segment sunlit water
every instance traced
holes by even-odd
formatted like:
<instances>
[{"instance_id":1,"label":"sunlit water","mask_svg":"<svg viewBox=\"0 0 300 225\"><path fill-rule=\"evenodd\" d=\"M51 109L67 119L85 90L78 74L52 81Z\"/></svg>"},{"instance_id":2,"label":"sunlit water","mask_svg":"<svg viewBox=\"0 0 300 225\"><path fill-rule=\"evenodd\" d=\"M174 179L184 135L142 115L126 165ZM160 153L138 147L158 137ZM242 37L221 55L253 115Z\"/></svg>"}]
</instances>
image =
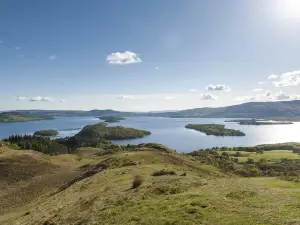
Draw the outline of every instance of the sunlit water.
<instances>
[{"instance_id":1,"label":"sunlit water","mask_svg":"<svg viewBox=\"0 0 300 225\"><path fill-rule=\"evenodd\" d=\"M118 123L111 124L114 126L118 125L140 129L149 130L152 134L143 138L130 140L114 141L114 143L121 144L136 144L148 142L154 142L163 144L180 152L187 152L202 148L210 148L216 146L226 146L230 147L237 146L251 146L261 144L266 144L284 142L300 142L300 123L295 123L291 125L266 125L254 126L240 125L236 123L224 123L225 119L220 118L216 119L212 118L169 118L147 117L131 117ZM99 119L88 117L59 117L54 120L36 121L21 123L0 123L0 139L7 137L13 134L32 134L34 131L44 129L55 129L60 131L59 137L70 136L79 132L82 127L88 124L94 124L101 121ZM209 123L226 124L226 127L241 130L247 135L243 137L224 137L208 136L200 132L184 128L184 126L190 123L197 123L202 124Z\"/></svg>"}]
</instances>

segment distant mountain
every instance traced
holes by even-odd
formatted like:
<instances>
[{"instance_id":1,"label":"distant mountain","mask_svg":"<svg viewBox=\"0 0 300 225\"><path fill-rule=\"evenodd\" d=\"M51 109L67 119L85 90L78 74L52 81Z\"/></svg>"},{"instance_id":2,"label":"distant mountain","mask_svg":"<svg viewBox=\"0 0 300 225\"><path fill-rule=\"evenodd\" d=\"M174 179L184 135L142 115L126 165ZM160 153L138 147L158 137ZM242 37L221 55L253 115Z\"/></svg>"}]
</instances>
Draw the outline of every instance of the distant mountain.
<instances>
[{"instance_id":1,"label":"distant mountain","mask_svg":"<svg viewBox=\"0 0 300 225\"><path fill-rule=\"evenodd\" d=\"M0 113L0 115L5 114L15 114L27 116L43 117L68 116L94 116L92 117L111 116L125 117L136 116L152 116L171 117L175 118L177 117L182 118L186 117L187 118L199 117L208 118L254 118L293 119L295 118L300 119L300 100L296 100L292 101L266 102L251 102L242 104L223 107L211 108L208 107L183 110L178 111L138 112L127 112L117 111L109 109L103 110L97 110L97 109L88 111L72 110L20 110L5 112Z\"/></svg>"},{"instance_id":2,"label":"distant mountain","mask_svg":"<svg viewBox=\"0 0 300 225\"><path fill-rule=\"evenodd\" d=\"M225 118L276 118L280 117L285 118L289 118L300 117L300 100L296 100L292 101L268 102L251 102L238 105L229 106L225 107L211 108L197 108L168 113L160 113L159 116L176 117L196 117Z\"/></svg>"}]
</instances>

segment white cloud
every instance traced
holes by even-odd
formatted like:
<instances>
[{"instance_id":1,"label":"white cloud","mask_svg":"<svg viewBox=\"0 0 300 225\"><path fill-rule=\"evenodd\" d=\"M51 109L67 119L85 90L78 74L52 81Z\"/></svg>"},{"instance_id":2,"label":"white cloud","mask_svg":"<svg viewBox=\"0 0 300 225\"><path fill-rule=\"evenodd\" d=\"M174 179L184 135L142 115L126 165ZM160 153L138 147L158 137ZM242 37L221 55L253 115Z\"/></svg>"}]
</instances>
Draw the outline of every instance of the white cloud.
<instances>
[{"instance_id":1,"label":"white cloud","mask_svg":"<svg viewBox=\"0 0 300 225\"><path fill-rule=\"evenodd\" d=\"M174 96L167 96L166 95L165 100L172 100L177 98Z\"/></svg>"},{"instance_id":2,"label":"white cloud","mask_svg":"<svg viewBox=\"0 0 300 225\"><path fill-rule=\"evenodd\" d=\"M49 60L53 60L57 59L57 56L56 55L52 55L48 57Z\"/></svg>"},{"instance_id":3,"label":"white cloud","mask_svg":"<svg viewBox=\"0 0 300 225\"><path fill-rule=\"evenodd\" d=\"M13 49L15 50L19 50L22 49L18 46L17 46Z\"/></svg>"},{"instance_id":4,"label":"white cloud","mask_svg":"<svg viewBox=\"0 0 300 225\"><path fill-rule=\"evenodd\" d=\"M31 97L30 96L29 101L34 102L40 101L49 102L53 101L53 99L49 97L35 96L36 97Z\"/></svg>"},{"instance_id":5,"label":"white cloud","mask_svg":"<svg viewBox=\"0 0 300 225\"><path fill-rule=\"evenodd\" d=\"M137 97L132 95L119 95L121 96L116 96L117 99L122 99L120 100L124 99L128 99L132 100L137 99Z\"/></svg>"},{"instance_id":6,"label":"white cloud","mask_svg":"<svg viewBox=\"0 0 300 225\"><path fill-rule=\"evenodd\" d=\"M268 78L269 80L273 80L278 78L278 76L274 74L271 74Z\"/></svg>"},{"instance_id":7,"label":"white cloud","mask_svg":"<svg viewBox=\"0 0 300 225\"><path fill-rule=\"evenodd\" d=\"M216 96L206 93L199 95L201 96L201 100L215 100L218 98Z\"/></svg>"},{"instance_id":8,"label":"white cloud","mask_svg":"<svg viewBox=\"0 0 300 225\"><path fill-rule=\"evenodd\" d=\"M61 101L60 99L60 102L64 102L66 101L62 99Z\"/></svg>"},{"instance_id":9,"label":"white cloud","mask_svg":"<svg viewBox=\"0 0 300 225\"><path fill-rule=\"evenodd\" d=\"M158 68L160 67L155 67L156 70L160 69Z\"/></svg>"},{"instance_id":10,"label":"white cloud","mask_svg":"<svg viewBox=\"0 0 300 225\"><path fill-rule=\"evenodd\" d=\"M300 70L297 71L289 72L288 72L281 74L279 78L279 81L274 81L273 84L276 87L296 86L300 84Z\"/></svg>"},{"instance_id":11,"label":"white cloud","mask_svg":"<svg viewBox=\"0 0 300 225\"><path fill-rule=\"evenodd\" d=\"M258 82L259 85L262 85L266 82L259 81L261 82Z\"/></svg>"},{"instance_id":12,"label":"white cloud","mask_svg":"<svg viewBox=\"0 0 300 225\"><path fill-rule=\"evenodd\" d=\"M251 91L256 92L261 92L265 89L261 89L257 88L258 89L254 89Z\"/></svg>"},{"instance_id":13,"label":"white cloud","mask_svg":"<svg viewBox=\"0 0 300 225\"><path fill-rule=\"evenodd\" d=\"M229 91L231 90L229 86L219 84L215 85L209 84L211 85L209 85L205 88L210 91Z\"/></svg>"},{"instance_id":14,"label":"white cloud","mask_svg":"<svg viewBox=\"0 0 300 225\"><path fill-rule=\"evenodd\" d=\"M282 91L281 91L277 93L276 93L274 97L274 100L296 100L300 99L300 95L292 94L288 94Z\"/></svg>"},{"instance_id":15,"label":"white cloud","mask_svg":"<svg viewBox=\"0 0 300 225\"><path fill-rule=\"evenodd\" d=\"M20 101L27 100L27 97L22 96L18 96L17 99L18 100Z\"/></svg>"},{"instance_id":16,"label":"white cloud","mask_svg":"<svg viewBox=\"0 0 300 225\"><path fill-rule=\"evenodd\" d=\"M255 101L260 99L260 96L258 95L254 96L241 96L236 98L237 101Z\"/></svg>"},{"instance_id":17,"label":"white cloud","mask_svg":"<svg viewBox=\"0 0 300 225\"><path fill-rule=\"evenodd\" d=\"M126 51L122 53L120 52L110 53L112 54L108 55L106 59L109 64L118 65L124 65L138 63L142 62L142 61L135 52Z\"/></svg>"},{"instance_id":18,"label":"white cloud","mask_svg":"<svg viewBox=\"0 0 300 225\"><path fill-rule=\"evenodd\" d=\"M188 90L191 92L197 92L199 90L192 88Z\"/></svg>"}]
</instances>

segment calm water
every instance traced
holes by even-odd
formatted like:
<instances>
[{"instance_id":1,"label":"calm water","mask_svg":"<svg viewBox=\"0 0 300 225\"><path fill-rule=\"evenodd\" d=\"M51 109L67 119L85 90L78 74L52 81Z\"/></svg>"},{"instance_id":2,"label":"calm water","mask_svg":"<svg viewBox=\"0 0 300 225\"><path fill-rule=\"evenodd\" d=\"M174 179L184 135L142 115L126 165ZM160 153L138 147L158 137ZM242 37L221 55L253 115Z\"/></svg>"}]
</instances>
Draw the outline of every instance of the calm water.
<instances>
[{"instance_id":1,"label":"calm water","mask_svg":"<svg viewBox=\"0 0 300 225\"><path fill-rule=\"evenodd\" d=\"M114 123L113 126L118 125L140 129L150 130L152 134L143 138L131 140L117 141L113 143L122 144L136 144L148 142L154 142L163 144L180 152L187 152L201 148L208 148L216 146L226 146L230 147L237 146L251 146L259 144L264 144L295 141L300 143L300 123L295 123L292 125L275 125L253 126L242 126L235 123L224 123L225 119L220 118L216 119L212 118L168 118L146 117L131 117L118 123ZM44 121L35 121L23 123L0 123L0 139L7 137L13 134L32 134L34 131L42 129L55 129L60 131L60 137L68 136L76 134L84 126L88 124L94 124L101 121L99 119L88 117L59 117L54 120ZM200 132L184 128L185 125L190 123L211 123L226 124L227 128L239 129L245 133L246 137L225 137L207 136Z\"/></svg>"}]
</instances>

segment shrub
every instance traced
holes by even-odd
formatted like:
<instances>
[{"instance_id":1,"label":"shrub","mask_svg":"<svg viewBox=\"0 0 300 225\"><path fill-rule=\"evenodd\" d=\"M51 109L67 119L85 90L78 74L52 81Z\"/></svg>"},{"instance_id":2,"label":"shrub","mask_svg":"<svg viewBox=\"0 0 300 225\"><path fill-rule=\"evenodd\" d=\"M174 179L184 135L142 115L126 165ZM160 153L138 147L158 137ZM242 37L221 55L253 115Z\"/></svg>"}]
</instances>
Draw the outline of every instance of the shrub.
<instances>
[{"instance_id":1,"label":"shrub","mask_svg":"<svg viewBox=\"0 0 300 225\"><path fill-rule=\"evenodd\" d=\"M160 171L156 171L152 173L152 176L156 176L169 175L176 175L176 172L174 171L162 170L158 170Z\"/></svg>"},{"instance_id":2,"label":"shrub","mask_svg":"<svg viewBox=\"0 0 300 225\"><path fill-rule=\"evenodd\" d=\"M236 152L235 155L235 157L241 157L242 156L241 152Z\"/></svg>"},{"instance_id":3,"label":"shrub","mask_svg":"<svg viewBox=\"0 0 300 225\"><path fill-rule=\"evenodd\" d=\"M247 159L247 164L253 164L254 163L254 159L250 158Z\"/></svg>"},{"instance_id":4,"label":"shrub","mask_svg":"<svg viewBox=\"0 0 300 225\"><path fill-rule=\"evenodd\" d=\"M186 172L184 172L179 176L186 176Z\"/></svg>"},{"instance_id":5,"label":"shrub","mask_svg":"<svg viewBox=\"0 0 300 225\"><path fill-rule=\"evenodd\" d=\"M135 175L137 176L134 176L132 184L132 189L134 189L138 187L143 183L143 178L139 175Z\"/></svg>"},{"instance_id":6,"label":"shrub","mask_svg":"<svg viewBox=\"0 0 300 225\"><path fill-rule=\"evenodd\" d=\"M223 152L222 155L222 156L227 157L229 157L229 154L227 152Z\"/></svg>"}]
</instances>

